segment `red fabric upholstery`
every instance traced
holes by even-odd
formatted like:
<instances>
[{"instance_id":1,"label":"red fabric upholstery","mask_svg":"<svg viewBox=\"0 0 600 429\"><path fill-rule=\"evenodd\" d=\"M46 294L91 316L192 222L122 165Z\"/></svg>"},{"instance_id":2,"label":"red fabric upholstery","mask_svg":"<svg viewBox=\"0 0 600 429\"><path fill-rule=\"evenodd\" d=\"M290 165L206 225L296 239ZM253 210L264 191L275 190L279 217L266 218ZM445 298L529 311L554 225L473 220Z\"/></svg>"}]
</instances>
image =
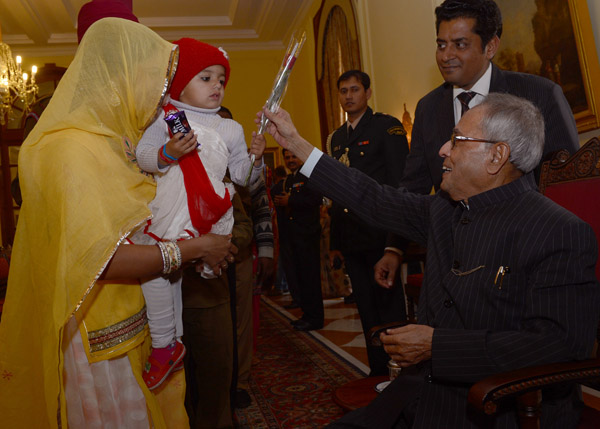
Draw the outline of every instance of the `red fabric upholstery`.
<instances>
[{"instance_id":1,"label":"red fabric upholstery","mask_svg":"<svg viewBox=\"0 0 600 429\"><path fill-rule=\"evenodd\" d=\"M412 274L407 276L407 285L410 286L420 288L422 284L423 279L423 275L424 274L421 273L417 274ZM416 298L418 299L418 295Z\"/></svg>"},{"instance_id":2,"label":"red fabric upholstery","mask_svg":"<svg viewBox=\"0 0 600 429\"><path fill-rule=\"evenodd\" d=\"M590 178L590 179L550 185L545 190L545 195L560 205L566 208L580 218L591 225L595 232L597 241L600 243L600 178ZM600 263L596 263L596 276L600 280Z\"/></svg>"},{"instance_id":3,"label":"red fabric upholstery","mask_svg":"<svg viewBox=\"0 0 600 429\"><path fill-rule=\"evenodd\" d=\"M0 257L0 279L7 279L9 270L9 266L8 262L4 257Z\"/></svg>"}]
</instances>

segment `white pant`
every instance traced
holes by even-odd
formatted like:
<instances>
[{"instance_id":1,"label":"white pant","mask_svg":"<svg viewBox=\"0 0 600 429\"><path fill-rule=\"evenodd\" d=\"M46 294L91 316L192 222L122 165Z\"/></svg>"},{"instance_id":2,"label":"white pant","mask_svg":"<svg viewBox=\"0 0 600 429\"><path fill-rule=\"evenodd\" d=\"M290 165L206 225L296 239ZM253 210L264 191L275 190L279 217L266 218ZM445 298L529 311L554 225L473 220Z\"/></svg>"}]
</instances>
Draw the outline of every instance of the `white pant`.
<instances>
[{"instance_id":1,"label":"white pant","mask_svg":"<svg viewBox=\"0 0 600 429\"><path fill-rule=\"evenodd\" d=\"M147 314L152 342L152 348L162 348L167 346L175 340L183 335L182 314L182 300L181 287L182 279L180 271L167 278L161 277L157 277L142 283L142 287L147 309Z\"/></svg>"}]
</instances>

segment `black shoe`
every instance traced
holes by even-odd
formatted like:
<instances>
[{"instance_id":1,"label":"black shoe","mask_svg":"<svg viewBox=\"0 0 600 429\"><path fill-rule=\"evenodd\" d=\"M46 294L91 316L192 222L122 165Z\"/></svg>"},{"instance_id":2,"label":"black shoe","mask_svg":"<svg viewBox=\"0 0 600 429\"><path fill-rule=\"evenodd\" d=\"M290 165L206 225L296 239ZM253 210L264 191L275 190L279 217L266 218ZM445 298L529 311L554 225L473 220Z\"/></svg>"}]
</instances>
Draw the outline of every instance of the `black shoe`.
<instances>
[{"instance_id":1,"label":"black shoe","mask_svg":"<svg viewBox=\"0 0 600 429\"><path fill-rule=\"evenodd\" d=\"M284 309L295 309L300 307L298 303L294 301L290 302L292 303L283 306Z\"/></svg>"},{"instance_id":2,"label":"black shoe","mask_svg":"<svg viewBox=\"0 0 600 429\"><path fill-rule=\"evenodd\" d=\"M299 320L298 323L293 325L294 329L298 331L309 331L321 329L323 326L323 324L318 325L304 320Z\"/></svg>"},{"instance_id":3,"label":"black shoe","mask_svg":"<svg viewBox=\"0 0 600 429\"><path fill-rule=\"evenodd\" d=\"M306 322L306 320L302 318L298 319L289 321L292 326L297 326L295 325L301 324L305 322Z\"/></svg>"},{"instance_id":4,"label":"black shoe","mask_svg":"<svg viewBox=\"0 0 600 429\"><path fill-rule=\"evenodd\" d=\"M235 399L235 405L234 403L235 408L240 409L246 408L251 405L252 401L250 396L246 390L242 389L238 389L236 390Z\"/></svg>"},{"instance_id":5,"label":"black shoe","mask_svg":"<svg viewBox=\"0 0 600 429\"><path fill-rule=\"evenodd\" d=\"M356 303L356 301L355 297L353 293L351 293L351 294L345 297L344 298L344 304L352 304Z\"/></svg>"}]
</instances>

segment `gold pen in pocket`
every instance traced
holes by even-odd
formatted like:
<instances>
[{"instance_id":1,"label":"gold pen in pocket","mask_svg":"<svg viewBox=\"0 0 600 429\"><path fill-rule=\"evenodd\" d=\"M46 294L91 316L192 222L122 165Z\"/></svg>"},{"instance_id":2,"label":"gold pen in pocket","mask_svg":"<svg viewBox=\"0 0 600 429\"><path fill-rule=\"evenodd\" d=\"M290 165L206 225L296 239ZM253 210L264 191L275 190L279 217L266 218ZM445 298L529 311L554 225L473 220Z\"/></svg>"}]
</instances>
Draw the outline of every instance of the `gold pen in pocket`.
<instances>
[{"instance_id":1,"label":"gold pen in pocket","mask_svg":"<svg viewBox=\"0 0 600 429\"><path fill-rule=\"evenodd\" d=\"M509 271L509 267L507 265L506 267L501 265L498 269L496 276L495 275L494 285L498 284L498 289L501 290L502 288L502 284L505 273L506 275ZM498 278L500 278L499 284L498 282Z\"/></svg>"}]
</instances>

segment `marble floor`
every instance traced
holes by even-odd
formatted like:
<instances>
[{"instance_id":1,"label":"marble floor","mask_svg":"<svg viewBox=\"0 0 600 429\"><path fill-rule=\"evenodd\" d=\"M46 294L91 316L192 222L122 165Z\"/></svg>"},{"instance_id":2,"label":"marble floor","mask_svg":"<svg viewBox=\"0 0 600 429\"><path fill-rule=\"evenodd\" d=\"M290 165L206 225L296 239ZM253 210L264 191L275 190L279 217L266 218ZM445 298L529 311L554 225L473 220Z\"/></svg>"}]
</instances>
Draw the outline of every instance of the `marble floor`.
<instances>
[{"instance_id":1,"label":"marble floor","mask_svg":"<svg viewBox=\"0 0 600 429\"><path fill-rule=\"evenodd\" d=\"M324 299L324 312L325 318L323 328L317 331L311 331L311 334L333 349L350 361L358 368L366 374L369 372L365 341L357 309L356 304L345 304L343 298ZM285 315L291 320L295 320L301 317L302 312L299 308L286 310L284 306L291 303L291 295L287 294L285 295L262 297L272 305L276 306L281 313Z\"/></svg>"}]
</instances>

